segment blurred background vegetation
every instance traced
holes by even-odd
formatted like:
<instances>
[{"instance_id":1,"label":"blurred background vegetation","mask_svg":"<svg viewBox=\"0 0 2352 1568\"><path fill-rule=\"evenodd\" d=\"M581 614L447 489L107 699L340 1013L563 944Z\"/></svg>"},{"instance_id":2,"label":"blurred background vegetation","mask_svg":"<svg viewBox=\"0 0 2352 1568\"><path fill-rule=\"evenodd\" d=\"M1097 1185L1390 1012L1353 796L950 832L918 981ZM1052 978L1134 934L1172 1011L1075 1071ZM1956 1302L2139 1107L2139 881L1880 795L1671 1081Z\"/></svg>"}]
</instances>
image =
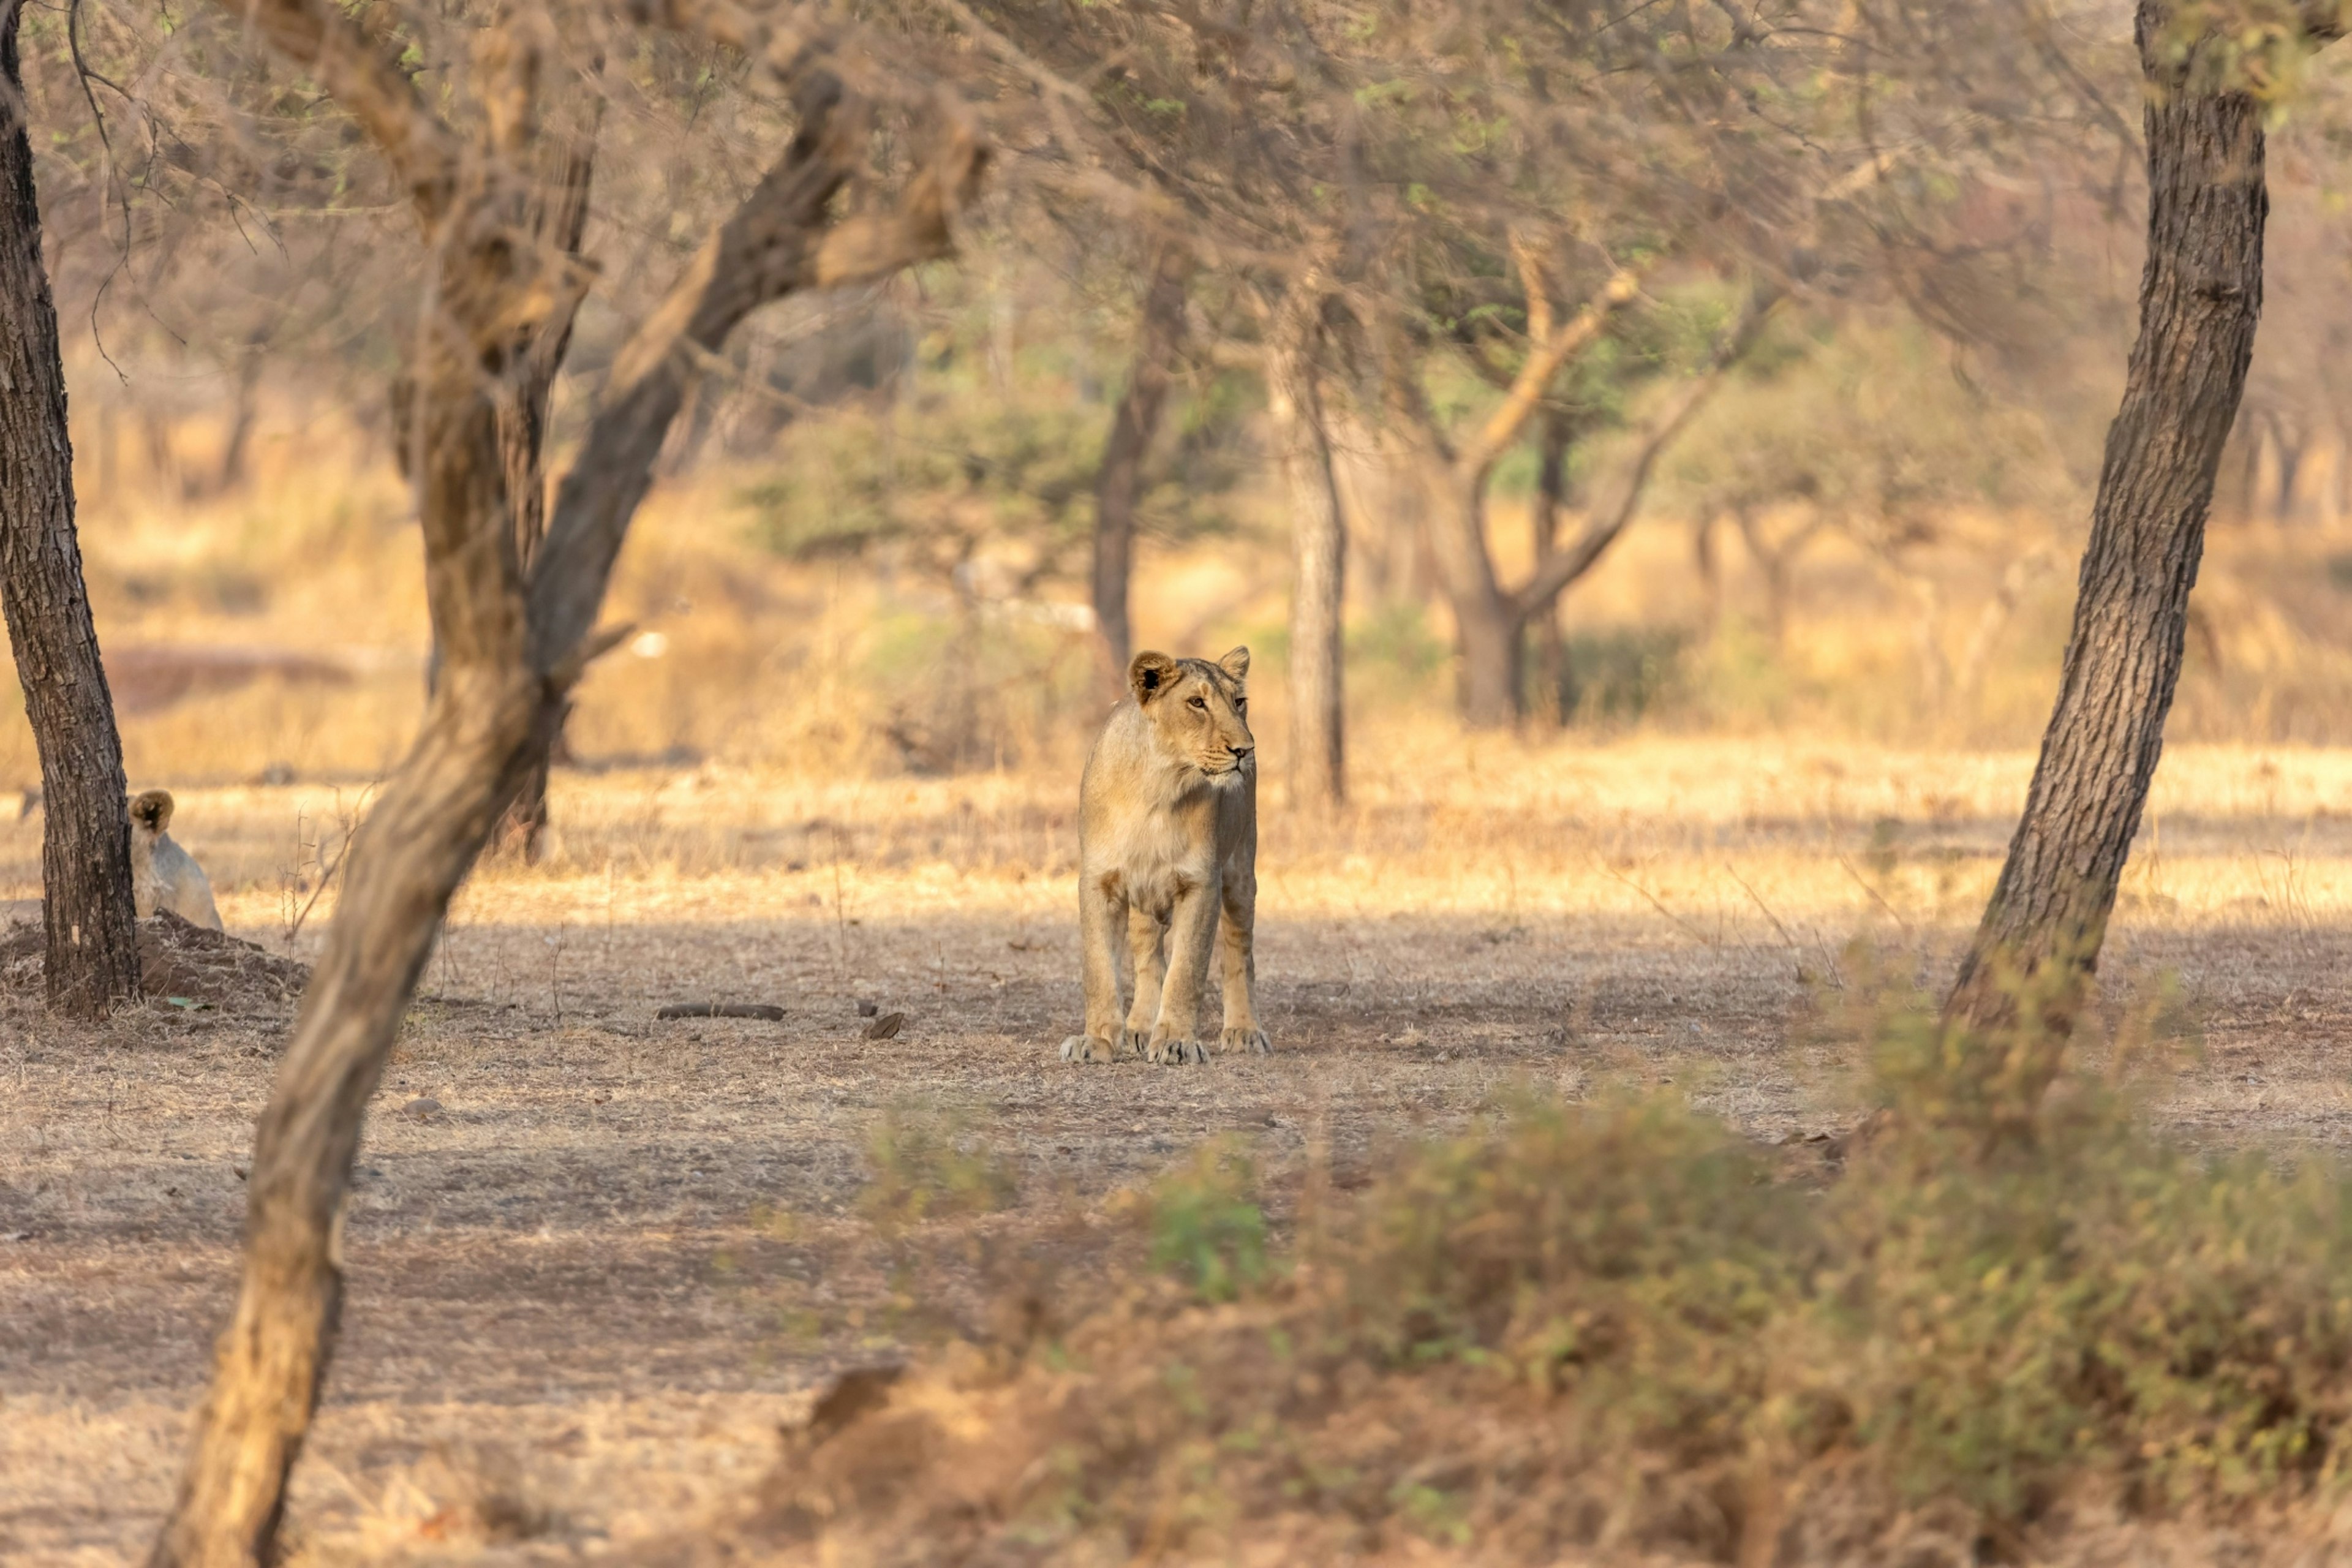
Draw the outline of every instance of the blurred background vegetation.
<instances>
[{"instance_id":1,"label":"blurred background vegetation","mask_svg":"<svg viewBox=\"0 0 2352 1568\"><path fill-rule=\"evenodd\" d=\"M2092 489L2134 319L2138 201L2123 138L2018 116L1999 179L1970 164L1902 198L1931 208L1937 244L1863 250L1832 234L1713 395L1658 453L1623 537L1528 630L1524 735L1798 731L1905 744L2028 748L2047 712ZM1087 212L1014 166L996 184L951 265L761 316L710 367L624 563L614 607L642 632L591 675L567 743L578 765L714 756L786 768L929 773L1072 765L1111 691L1092 635L1087 578L1099 465L1136 358L1155 234ZM135 778L184 783L377 776L402 750L421 704L425 625L421 576L382 390L399 351L413 247L400 207L324 140L302 166L296 137L249 202L174 197L162 174L127 201L69 69L61 24L42 13L25 23L54 273L67 330L85 552ZM2224 469L2172 735L2185 741L2352 742L2352 469L2341 413L2347 213L2333 161L2344 61L2321 56L2274 142L2269 297L2253 378ZM1290 555L1254 306L1222 273L1195 280L1137 502L1136 644L1210 655L1249 641L1280 787ZM1454 723L1455 614L1431 559L1426 501L1373 370L1335 354L1327 384L1333 461L1349 538L1347 705L1361 747L1389 726ZM554 397L557 469L616 347L622 302L655 289L746 170L765 108L698 93L711 66L652 51L635 66L643 158L610 157L597 175L615 212L589 240L615 286L591 297ZM1559 500L1569 533L1607 502L1660 398L1699 365L1738 307L1738 265L1686 247L1549 394L1574 430ZM1491 334L1520 331L1529 305L1492 255L1422 286L1418 388L1439 424L1459 430L1496 405ZM1543 455L1530 434L1496 468L1485 521L1497 570L1517 577L1533 562ZM143 111L112 108L116 133L168 124L173 90L235 93L190 62L155 56ZM668 140L655 112L735 116L741 162ZM0 720L0 784L37 782L30 739L14 712ZM89 17L89 52L136 56L154 40L105 9ZM2101 89L2130 90L2127 50L2101 33L2081 53ZM1486 220L1459 199L1430 246ZM2028 177L2027 154L2063 161L2063 173Z\"/></svg>"}]
</instances>

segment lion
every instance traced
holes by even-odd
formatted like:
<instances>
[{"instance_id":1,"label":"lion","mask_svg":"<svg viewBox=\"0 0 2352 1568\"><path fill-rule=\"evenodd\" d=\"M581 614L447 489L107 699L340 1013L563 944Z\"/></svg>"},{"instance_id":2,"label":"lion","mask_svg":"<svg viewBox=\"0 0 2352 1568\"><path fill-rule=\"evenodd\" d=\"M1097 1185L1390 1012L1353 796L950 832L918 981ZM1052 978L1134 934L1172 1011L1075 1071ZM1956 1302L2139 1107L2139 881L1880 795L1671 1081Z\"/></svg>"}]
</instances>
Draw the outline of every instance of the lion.
<instances>
[{"instance_id":1,"label":"lion","mask_svg":"<svg viewBox=\"0 0 2352 1568\"><path fill-rule=\"evenodd\" d=\"M1090 753L1082 777L1080 909L1086 1032L1063 1042L1060 1058L1073 1063L1106 1062L1133 1053L1156 1065L1199 1064L1210 1057L1197 1020L1213 947L1223 958L1223 1049L1266 1053L1271 1045L1255 1015L1254 954L1256 826L1255 741L1247 722L1245 685L1251 656L1244 646L1213 663L1148 651L1136 655L1127 673L1132 698L1118 703ZM1119 1019L1117 951L1123 923L1132 955L1135 992L1122 1026Z\"/></svg>"},{"instance_id":2,"label":"lion","mask_svg":"<svg viewBox=\"0 0 2352 1568\"><path fill-rule=\"evenodd\" d=\"M167 790L145 790L130 801L131 867L135 912L141 919L153 915L159 909L170 910L194 924L220 931L224 929L208 880L201 867L166 831L174 811L174 799Z\"/></svg>"}]
</instances>

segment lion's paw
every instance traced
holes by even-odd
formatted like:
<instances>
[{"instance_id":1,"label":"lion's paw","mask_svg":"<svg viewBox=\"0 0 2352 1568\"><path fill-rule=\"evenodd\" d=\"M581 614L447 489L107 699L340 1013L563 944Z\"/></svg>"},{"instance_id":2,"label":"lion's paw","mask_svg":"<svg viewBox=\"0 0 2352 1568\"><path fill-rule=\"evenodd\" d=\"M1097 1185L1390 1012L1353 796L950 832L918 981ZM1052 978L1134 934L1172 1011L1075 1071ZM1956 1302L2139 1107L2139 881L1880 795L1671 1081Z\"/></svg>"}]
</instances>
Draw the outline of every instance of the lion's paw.
<instances>
[{"instance_id":1,"label":"lion's paw","mask_svg":"<svg viewBox=\"0 0 2352 1568\"><path fill-rule=\"evenodd\" d=\"M1118 1059L1158 1058L1150 1056L1150 1029L1129 1026L1119 1031L1117 1040Z\"/></svg>"},{"instance_id":2,"label":"lion's paw","mask_svg":"<svg viewBox=\"0 0 2352 1568\"><path fill-rule=\"evenodd\" d=\"M1202 1041L1189 1038L1171 1037L1154 1040L1146 1047L1146 1060L1158 1065L1205 1065L1210 1058L1208 1049Z\"/></svg>"},{"instance_id":3,"label":"lion's paw","mask_svg":"<svg viewBox=\"0 0 2352 1568\"><path fill-rule=\"evenodd\" d=\"M1076 1035L1064 1039L1059 1049L1060 1058L1065 1062L1076 1064L1107 1063L1114 1059L1111 1044L1098 1037Z\"/></svg>"},{"instance_id":4,"label":"lion's paw","mask_svg":"<svg viewBox=\"0 0 2352 1568\"><path fill-rule=\"evenodd\" d=\"M1264 1028L1251 1027L1226 1027L1222 1033L1220 1044L1223 1051L1263 1055L1270 1054L1270 1041Z\"/></svg>"}]
</instances>

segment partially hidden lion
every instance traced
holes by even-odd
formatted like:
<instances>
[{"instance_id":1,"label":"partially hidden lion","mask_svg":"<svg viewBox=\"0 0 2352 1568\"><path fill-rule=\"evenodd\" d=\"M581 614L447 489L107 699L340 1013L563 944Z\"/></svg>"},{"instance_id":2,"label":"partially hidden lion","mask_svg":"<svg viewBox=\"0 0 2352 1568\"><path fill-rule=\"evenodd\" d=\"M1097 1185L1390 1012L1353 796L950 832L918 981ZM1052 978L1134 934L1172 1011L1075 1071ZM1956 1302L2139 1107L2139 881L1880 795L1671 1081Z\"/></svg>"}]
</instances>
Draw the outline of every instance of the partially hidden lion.
<instances>
[{"instance_id":1,"label":"partially hidden lion","mask_svg":"<svg viewBox=\"0 0 2352 1568\"><path fill-rule=\"evenodd\" d=\"M1129 666L1130 698L1120 700L1090 752L1082 779L1080 907L1086 1033L1065 1039L1059 1053L1066 1062L1107 1062L1133 1053L1154 1064L1198 1064L1210 1057L1197 1020L1213 949L1223 957L1223 1049L1267 1052L1271 1047L1255 1012L1254 932L1256 830L1255 742L1245 716L1249 650L1238 647L1215 663L1143 651ZM1123 930L1133 957L1134 996L1120 1024L1117 950Z\"/></svg>"},{"instance_id":2,"label":"partially hidden lion","mask_svg":"<svg viewBox=\"0 0 2352 1568\"><path fill-rule=\"evenodd\" d=\"M216 931L224 930L208 879L199 865L166 831L174 811L174 799L167 790L145 790L130 801L131 870L135 913L142 918L152 916L158 909L168 910L193 923Z\"/></svg>"}]
</instances>

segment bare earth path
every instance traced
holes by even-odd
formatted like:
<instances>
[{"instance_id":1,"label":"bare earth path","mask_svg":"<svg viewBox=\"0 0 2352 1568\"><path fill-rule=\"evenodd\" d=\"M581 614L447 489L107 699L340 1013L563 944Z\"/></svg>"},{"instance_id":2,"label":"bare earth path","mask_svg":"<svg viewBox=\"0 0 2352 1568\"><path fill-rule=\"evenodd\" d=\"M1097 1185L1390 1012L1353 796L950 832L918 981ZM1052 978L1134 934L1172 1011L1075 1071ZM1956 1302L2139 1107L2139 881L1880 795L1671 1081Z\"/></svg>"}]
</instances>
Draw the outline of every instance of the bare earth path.
<instances>
[{"instance_id":1,"label":"bare earth path","mask_svg":"<svg viewBox=\"0 0 2352 1568\"><path fill-rule=\"evenodd\" d=\"M871 1128L887 1113L960 1126L1023 1173L1017 1220L1146 1181L1213 1136L1239 1136L1276 1166L1322 1142L1339 1169L1369 1164L1389 1141L1463 1124L1525 1086L1581 1095L1608 1081L1666 1082L1764 1138L1830 1127L1844 1115L1844 1052L1819 1025L1865 963L1852 941L1931 983L1983 895L2028 762L1650 742L1397 764L1345 821L1306 825L1269 809L1260 964L1277 1055L1186 1071L1062 1068L1050 1055L1077 1008L1066 786L1020 780L811 784L704 775L573 778L557 795L566 855L551 871L490 871L466 897L373 1117L347 1240L353 1286L330 1395L291 1513L304 1560L472 1551L497 1499L546 1551L585 1549L676 1525L767 1464L775 1425L827 1368L887 1352L906 1309L885 1247L857 1211ZM148 1007L98 1032L58 1027L17 997L0 1013L0 1562L121 1563L137 1552L167 1496L208 1343L232 1289L244 1156L289 1016L268 1007ZM2105 972L2118 999L2175 973L2205 1048L2158 1111L2195 1141L2352 1141L2352 755L2242 751L2172 757ZM192 792L180 812L242 935L286 949L279 845L331 807L293 790ZM661 1002L709 998L779 1002L783 1023L656 1022ZM38 820L0 837L0 873L21 886ZM868 1042L859 1001L906 1016L897 1037Z\"/></svg>"}]
</instances>

